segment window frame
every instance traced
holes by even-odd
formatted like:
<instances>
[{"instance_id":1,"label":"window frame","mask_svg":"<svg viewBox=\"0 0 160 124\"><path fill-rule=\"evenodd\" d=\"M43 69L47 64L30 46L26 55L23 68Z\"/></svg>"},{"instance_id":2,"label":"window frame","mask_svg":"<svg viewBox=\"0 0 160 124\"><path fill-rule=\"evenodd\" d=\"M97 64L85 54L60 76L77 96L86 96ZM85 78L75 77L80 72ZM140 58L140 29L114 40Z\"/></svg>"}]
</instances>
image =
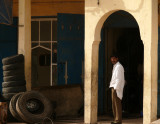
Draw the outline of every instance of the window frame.
<instances>
[{"instance_id":1,"label":"window frame","mask_svg":"<svg viewBox=\"0 0 160 124\"><path fill-rule=\"evenodd\" d=\"M33 18L32 17L31 22L34 21L38 21L39 23L38 22L39 26L39 27L38 31L39 29L38 34L39 34L38 37L39 38L38 41L32 41L32 38L31 41L31 50L35 49L39 47L40 47L47 50L51 52L50 57L51 57L50 68L50 86L57 85L57 82L53 83L53 66L56 66L57 68L57 62L55 63L53 63L53 49L54 51L53 46L55 44L57 44L57 40L53 40L53 36L52 38L53 32L52 33L53 29L53 24L52 26L53 21L57 21L57 18L55 17L51 18ZM51 23L51 41L41 41L40 38L40 33L41 35L40 30L41 30L40 27L41 26L40 23L41 22L43 21L50 21ZM50 49L46 47L42 46L41 47L41 43L47 43L51 45L51 48ZM33 43L37 43L39 45L32 47L32 46Z\"/></svg>"}]
</instances>

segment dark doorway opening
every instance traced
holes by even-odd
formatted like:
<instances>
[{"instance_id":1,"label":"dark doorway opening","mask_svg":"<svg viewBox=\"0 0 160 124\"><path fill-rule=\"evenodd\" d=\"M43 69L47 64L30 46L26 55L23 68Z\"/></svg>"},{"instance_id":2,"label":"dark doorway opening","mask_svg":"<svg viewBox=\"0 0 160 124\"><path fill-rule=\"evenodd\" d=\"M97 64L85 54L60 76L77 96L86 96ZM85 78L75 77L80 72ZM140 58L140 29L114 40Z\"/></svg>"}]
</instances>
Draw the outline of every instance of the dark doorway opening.
<instances>
[{"instance_id":1,"label":"dark doorway opening","mask_svg":"<svg viewBox=\"0 0 160 124\"><path fill-rule=\"evenodd\" d=\"M140 34L138 25L135 20L129 13L122 11L118 11L110 16L106 21L103 26L102 33L102 40L104 47L104 54L103 75L104 79L103 83L104 89L103 103L104 107L103 112L106 115L112 115L112 106L111 95L111 91L109 88L109 86L112 74L112 69L113 67L110 61L110 56L114 53L118 53L120 61L120 62L123 66L125 71L125 77L126 83L124 88L122 104L123 112L123 117L128 117L128 118L132 117L136 118L137 117L142 117L143 113L142 114L143 106L143 60L144 52L143 43L140 37Z\"/></svg>"},{"instance_id":2,"label":"dark doorway opening","mask_svg":"<svg viewBox=\"0 0 160 124\"><path fill-rule=\"evenodd\" d=\"M136 114L134 113L140 114L143 108L143 59L143 44L140 38L139 33L139 29L137 28L119 28L115 29L111 28L108 28L108 39L106 44L105 45L105 55L107 56L107 60L105 60L106 71L105 72L105 78L106 86L109 87L110 80L112 75L112 66L109 59L111 55L115 52L119 54L120 63L122 64L125 70L125 75L126 85L125 83L122 105L123 103L123 112L125 112L128 114ZM112 108L111 104L112 105L110 97L110 90L107 90L106 96L107 106L106 105L108 113ZM110 48L108 47L113 46Z\"/></svg>"}]
</instances>

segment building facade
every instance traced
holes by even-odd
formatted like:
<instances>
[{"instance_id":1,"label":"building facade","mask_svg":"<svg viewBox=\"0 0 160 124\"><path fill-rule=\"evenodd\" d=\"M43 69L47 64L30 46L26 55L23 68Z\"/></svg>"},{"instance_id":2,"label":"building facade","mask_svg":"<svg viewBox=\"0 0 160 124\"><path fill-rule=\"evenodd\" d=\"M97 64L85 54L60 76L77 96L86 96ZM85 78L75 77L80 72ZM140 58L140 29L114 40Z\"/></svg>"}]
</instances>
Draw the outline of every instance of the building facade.
<instances>
[{"instance_id":1,"label":"building facade","mask_svg":"<svg viewBox=\"0 0 160 124\"><path fill-rule=\"evenodd\" d=\"M158 12L159 6L159 0L117 0L119 1L113 0L64 0L14 0L13 9L13 15L15 18L15 22L18 26L17 31L17 35L18 43L17 52L25 55L25 75L27 83L27 89L31 90L38 87L49 87L57 85L76 84L84 85L84 123L97 123L97 115L110 113L111 109L111 105L110 92L108 87L111 76L112 66L109 60L110 55L115 52L118 52L121 56L121 62L125 69L126 85L123 104L124 110L131 112L139 112L143 110L143 124L149 124L156 120L159 112L158 102L159 98L158 89L159 88L158 83L159 78L158 73L158 18L160 17ZM16 20L18 16L18 22Z\"/></svg>"}]
</instances>

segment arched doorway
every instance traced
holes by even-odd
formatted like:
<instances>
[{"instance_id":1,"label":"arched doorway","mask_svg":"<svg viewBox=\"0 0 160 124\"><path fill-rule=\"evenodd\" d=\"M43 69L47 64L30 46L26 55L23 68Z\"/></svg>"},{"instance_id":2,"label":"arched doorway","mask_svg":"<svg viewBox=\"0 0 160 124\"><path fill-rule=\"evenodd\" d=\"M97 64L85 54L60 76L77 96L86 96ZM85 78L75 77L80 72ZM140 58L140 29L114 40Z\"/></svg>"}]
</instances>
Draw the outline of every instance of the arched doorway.
<instances>
[{"instance_id":1,"label":"arched doorway","mask_svg":"<svg viewBox=\"0 0 160 124\"><path fill-rule=\"evenodd\" d=\"M109 16L115 12L119 10L124 10L132 15L135 19L139 26L140 34L141 34L141 38L144 44L144 78L143 80L144 84L143 107L143 123L145 124L149 124L157 119L157 81L158 61L157 57L158 49L158 27L157 29L158 23L158 17L157 6L158 2L149 1L147 2L144 1L144 4L150 6L150 4L152 9L149 9L144 6L140 6L142 7L138 10L134 10L131 5L132 5L130 1L125 0L123 1L125 5L126 6L122 6L121 3L117 3L117 1L111 1L107 0L103 1L101 5L99 6L94 2L91 0L87 0L85 6L85 117L84 119L85 123L96 123L97 121L97 111L98 101L97 103L98 95L98 68L99 48L99 44L101 40L101 30L104 23Z\"/></svg>"},{"instance_id":2,"label":"arched doorway","mask_svg":"<svg viewBox=\"0 0 160 124\"><path fill-rule=\"evenodd\" d=\"M124 96L122 101L123 111L123 117L130 117L134 118L142 116L143 104L143 60L144 52L143 43L140 36L139 27L136 21L132 15L124 11L117 11L109 16L104 23L102 28L101 35L101 40L99 50L99 70L98 72L102 72L103 69L103 85L102 84L102 78L101 80L102 74L100 73L99 73L98 82L99 89L98 94L99 92L98 97L100 97L98 103L98 112L102 113L108 116L112 114L112 110L111 93L109 86L112 74L112 65L110 61L110 57L113 53L117 53L119 55L121 64L122 64L125 70L125 76L126 84L124 88ZM103 101L102 99L102 91L103 92ZM99 105L103 105L103 112L102 111L102 106ZM103 56L101 55L103 52ZM104 89L103 91L101 90Z\"/></svg>"},{"instance_id":3,"label":"arched doorway","mask_svg":"<svg viewBox=\"0 0 160 124\"><path fill-rule=\"evenodd\" d=\"M142 117L143 113L143 68L144 52L144 48L143 43L140 36L139 27L136 21L132 15L127 12L123 11L117 11L109 16L104 23L102 28L101 35L101 41L99 47L99 57L98 84L98 112L100 116L103 112L103 115L108 115L108 116L112 115L112 111L111 92L109 88L109 86L112 74L112 65L110 61L110 56L114 53L118 53L119 55L121 64L124 66L125 72L125 76L126 84L124 88L124 96L122 101L123 111L123 117L132 118L137 118Z\"/></svg>"}]
</instances>

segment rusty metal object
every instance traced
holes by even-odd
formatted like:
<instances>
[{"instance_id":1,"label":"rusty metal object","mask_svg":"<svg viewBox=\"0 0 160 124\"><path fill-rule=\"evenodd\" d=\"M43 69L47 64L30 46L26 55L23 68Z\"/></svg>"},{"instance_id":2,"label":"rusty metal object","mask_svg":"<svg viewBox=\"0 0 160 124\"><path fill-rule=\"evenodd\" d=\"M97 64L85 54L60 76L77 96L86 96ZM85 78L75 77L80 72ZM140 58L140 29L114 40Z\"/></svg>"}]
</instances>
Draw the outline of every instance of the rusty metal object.
<instances>
[{"instance_id":1,"label":"rusty metal object","mask_svg":"<svg viewBox=\"0 0 160 124\"><path fill-rule=\"evenodd\" d=\"M7 114L8 106L7 102L0 102L0 124L6 124L7 122Z\"/></svg>"}]
</instances>

